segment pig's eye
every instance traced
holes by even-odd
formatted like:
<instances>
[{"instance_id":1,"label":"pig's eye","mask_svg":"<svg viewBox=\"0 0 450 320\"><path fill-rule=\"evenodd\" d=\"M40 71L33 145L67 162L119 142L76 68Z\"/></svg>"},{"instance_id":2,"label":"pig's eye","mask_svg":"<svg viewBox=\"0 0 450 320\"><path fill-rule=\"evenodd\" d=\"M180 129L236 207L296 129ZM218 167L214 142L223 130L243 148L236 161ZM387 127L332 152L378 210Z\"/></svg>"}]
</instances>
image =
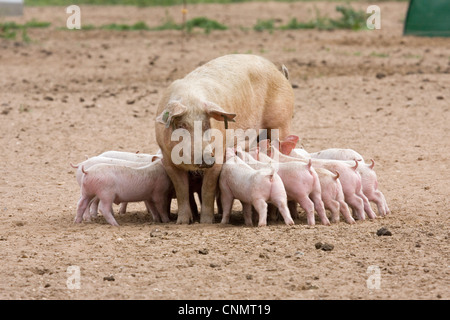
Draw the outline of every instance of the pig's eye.
<instances>
[{"instance_id":1,"label":"pig's eye","mask_svg":"<svg viewBox=\"0 0 450 320\"><path fill-rule=\"evenodd\" d=\"M178 122L175 126L176 129L185 129L187 128L186 124L182 122Z\"/></svg>"}]
</instances>

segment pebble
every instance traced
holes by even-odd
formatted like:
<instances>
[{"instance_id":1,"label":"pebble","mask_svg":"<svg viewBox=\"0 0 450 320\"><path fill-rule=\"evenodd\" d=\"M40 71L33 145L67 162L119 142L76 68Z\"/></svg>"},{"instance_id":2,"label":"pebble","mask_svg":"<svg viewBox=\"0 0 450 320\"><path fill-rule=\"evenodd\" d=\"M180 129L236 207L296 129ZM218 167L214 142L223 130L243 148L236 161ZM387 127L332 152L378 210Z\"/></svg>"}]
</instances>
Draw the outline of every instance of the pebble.
<instances>
[{"instance_id":1,"label":"pebble","mask_svg":"<svg viewBox=\"0 0 450 320\"><path fill-rule=\"evenodd\" d=\"M164 232L157 228L153 229L150 233L150 237L160 237L168 234L165 230Z\"/></svg>"},{"instance_id":2,"label":"pebble","mask_svg":"<svg viewBox=\"0 0 450 320\"><path fill-rule=\"evenodd\" d=\"M392 236L392 233L385 227L383 227L378 230L377 231L377 236Z\"/></svg>"},{"instance_id":3,"label":"pebble","mask_svg":"<svg viewBox=\"0 0 450 320\"><path fill-rule=\"evenodd\" d=\"M317 242L315 245L315 248L318 249L322 249L324 251L330 251L334 249L334 245L326 243Z\"/></svg>"},{"instance_id":4,"label":"pebble","mask_svg":"<svg viewBox=\"0 0 450 320\"><path fill-rule=\"evenodd\" d=\"M203 249L198 250L198 253L203 255L207 255L209 252L209 250L205 248Z\"/></svg>"},{"instance_id":5,"label":"pebble","mask_svg":"<svg viewBox=\"0 0 450 320\"><path fill-rule=\"evenodd\" d=\"M113 275L109 275L111 276L107 276L103 277L103 280L106 281L115 281L115 279Z\"/></svg>"}]
</instances>

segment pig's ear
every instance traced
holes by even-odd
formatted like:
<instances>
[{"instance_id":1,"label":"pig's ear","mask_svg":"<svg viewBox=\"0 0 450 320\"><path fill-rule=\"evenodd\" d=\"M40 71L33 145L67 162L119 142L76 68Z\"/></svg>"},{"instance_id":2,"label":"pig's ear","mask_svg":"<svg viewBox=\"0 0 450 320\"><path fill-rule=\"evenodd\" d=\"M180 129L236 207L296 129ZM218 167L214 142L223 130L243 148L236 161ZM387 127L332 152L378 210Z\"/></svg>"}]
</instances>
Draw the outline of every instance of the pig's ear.
<instances>
[{"instance_id":1,"label":"pig's ear","mask_svg":"<svg viewBox=\"0 0 450 320\"><path fill-rule=\"evenodd\" d=\"M279 149L282 154L289 155L295 147L297 145L294 142L290 141L284 141L280 143L280 149Z\"/></svg>"},{"instance_id":2,"label":"pig's ear","mask_svg":"<svg viewBox=\"0 0 450 320\"><path fill-rule=\"evenodd\" d=\"M181 103L177 101L173 101L168 103L164 111L158 116L157 115L156 121L163 124L167 127L169 127L174 117L178 117L183 115L187 111L187 107L185 106Z\"/></svg>"},{"instance_id":3,"label":"pig's ear","mask_svg":"<svg viewBox=\"0 0 450 320\"><path fill-rule=\"evenodd\" d=\"M293 135L288 135L285 139L284 141L290 141L296 144L299 140L299 136Z\"/></svg>"},{"instance_id":4,"label":"pig's ear","mask_svg":"<svg viewBox=\"0 0 450 320\"><path fill-rule=\"evenodd\" d=\"M219 106L216 104L212 102L204 102L204 109L207 114L211 117L218 121L235 121L234 119L237 115L233 113L229 113L224 110Z\"/></svg>"}]
</instances>

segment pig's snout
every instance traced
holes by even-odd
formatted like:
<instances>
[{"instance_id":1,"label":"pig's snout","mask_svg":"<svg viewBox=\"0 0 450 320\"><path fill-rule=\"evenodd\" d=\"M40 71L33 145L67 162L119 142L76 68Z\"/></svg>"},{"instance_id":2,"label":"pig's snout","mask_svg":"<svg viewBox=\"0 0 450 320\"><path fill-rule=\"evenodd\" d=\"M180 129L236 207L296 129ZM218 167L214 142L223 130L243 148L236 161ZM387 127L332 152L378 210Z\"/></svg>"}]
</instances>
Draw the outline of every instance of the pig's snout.
<instances>
[{"instance_id":1,"label":"pig's snout","mask_svg":"<svg viewBox=\"0 0 450 320\"><path fill-rule=\"evenodd\" d=\"M204 148L202 156L202 163L197 166L200 168L208 168L212 167L215 163L215 155L213 150L211 146L209 145Z\"/></svg>"},{"instance_id":2,"label":"pig's snout","mask_svg":"<svg viewBox=\"0 0 450 320\"><path fill-rule=\"evenodd\" d=\"M198 166L201 168L208 168L212 167L215 163L215 161L214 152L207 150L204 151L203 156L202 163Z\"/></svg>"}]
</instances>

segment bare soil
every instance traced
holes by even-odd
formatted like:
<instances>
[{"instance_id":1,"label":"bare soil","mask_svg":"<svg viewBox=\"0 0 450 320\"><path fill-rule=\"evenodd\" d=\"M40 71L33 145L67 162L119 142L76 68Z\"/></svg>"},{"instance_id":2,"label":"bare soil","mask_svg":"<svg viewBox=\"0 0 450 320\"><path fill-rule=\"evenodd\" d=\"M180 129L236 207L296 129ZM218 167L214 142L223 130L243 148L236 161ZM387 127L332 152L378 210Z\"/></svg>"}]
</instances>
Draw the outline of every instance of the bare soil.
<instances>
[{"instance_id":1,"label":"bare soil","mask_svg":"<svg viewBox=\"0 0 450 320\"><path fill-rule=\"evenodd\" d=\"M274 18L284 23L294 16L301 21L315 18L315 9L334 17L336 3L249 3L230 5L189 5L188 18L204 15L228 25L231 29L204 34L201 30L185 37L180 31L63 31L68 16L63 7L26 8L24 17L3 20L22 22L33 20L53 22L51 28L29 30L30 44L0 39L0 279L0 299L450 299L449 258L450 43L449 39L404 37L402 31L408 3L381 2L382 30L366 31L324 31L312 30L256 32L251 29L258 19ZM328 226L307 227L304 214L291 228L280 222L261 228L245 227L237 204L230 225L202 225L154 224L142 203L130 204L125 215L116 217L120 227L111 227L101 216L91 223L73 224L79 192L74 170L68 165L107 150L153 153L157 150L154 134L155 109L162 91L169 83L215 57L235 52L259 54L289 69L296 98L292 132L300 136L303 147L311 152L332 147L353 148L367 159L374 158L380 189L386 197L392 213L385 218L361 221L352 226L342 222ZM144 21L153 26L160 24L168 13L181 22L181 8L82 7L82 24L131 23ZM81 289L67 289L68 266L80 266ZM371 270L380 270L380 289L370 289ZM333 245L331 252L315 248L317 241ZM392 236L377 236L377 229L388 228ZM358 3L352 6L365 10L368 4ZM172 218L176 217L176 205L172 209Z\"/></svg>"}]
</instances>

